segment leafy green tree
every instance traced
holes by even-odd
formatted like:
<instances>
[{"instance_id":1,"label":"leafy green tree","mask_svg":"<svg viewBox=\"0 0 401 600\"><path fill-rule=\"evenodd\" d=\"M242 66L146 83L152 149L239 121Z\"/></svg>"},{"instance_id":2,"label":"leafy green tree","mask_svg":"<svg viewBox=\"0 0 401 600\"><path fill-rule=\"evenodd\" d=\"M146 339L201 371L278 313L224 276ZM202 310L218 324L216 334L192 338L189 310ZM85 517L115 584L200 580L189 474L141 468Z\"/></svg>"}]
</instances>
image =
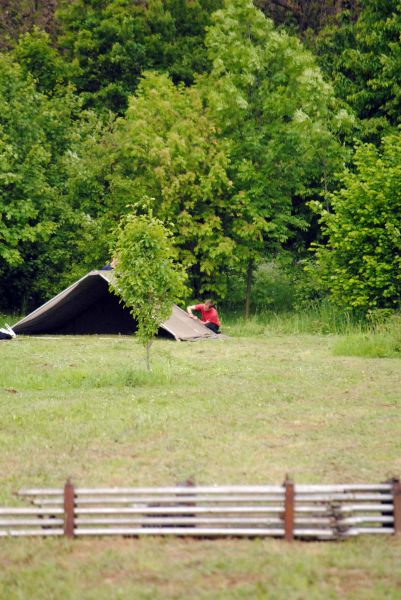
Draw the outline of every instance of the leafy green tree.
<instances>
[{"instance_id":1,"label":"leafy green tree","mask_svg":"<svg viewBox=\"0 0 401 600\"><path fill-rule=\"evenodd\" d=\"M7 56L0 56L0 259L1 303L3 308L23 309L46 298L59 288L60 283L72 270L71 264L78 260L80 251L79 241L83 233L85 220L80 209L70 202L67 194L68 178L64 162L73 145L78 146L85 132L81 122L79 101L70 93L50 98L39 91L31 77L24 74L22 69Z\"/></svg>"},{"instance_id":2,"label":"leafy green tree","mask_svg":"<svg viewBox=\"0 0 401 600\"><path fill-rule=\"evenodd\" d=\"M359 18L355 21L347 10L340 14L337 20L316 38L314 46L319 62L332 81L337 95L348 103L360 119L360 137L364 140L379 143L382 135L401 123L401 48L399 43L401 30L401 6L398 0L364 0Z\"/></svg>"},{"instance_id":3,"label":"leafy green tree","mask_svg":"<svg viewBox=\"0 0 401 600\"><path fill-rule=\"evenodd\" d=\"M105 120L97 119L93 113L89 113L88 117L83 121L75 132L71 145L63 157L63 165L66 175L66 184L65 191L68 204L81 213L84 233L82 241L79 245L81 252L80 267L89 270L99 265L105 264L109 259L109 248L114 231L123 215L127 213L129 201L123 206L114 206L114 201L111 197L111 182L118 164L121 150L113 136L114 117Z\"/></svg>"},{"instance_id":4,"label":"leafy green tree","mask_svg":"<svg viewBox=\"0 0 401 600\"><path fill-rule=\"evenodd\" d=\"M159 39L158 43L153 42L150 52L152 69L156 69L168 73L175 83L183 82L187 85L193 84L195 74L204 73L210 70L210 63L204 41L206 28L210 23L212 13L222 6L222 0L166 0L162 2L160 0L149 5L148 21L154 34L154 39ZM164 20L169 22L169 28L161 27L160 18L161 13L165 15Z\"/></svg>"},{"instance_id":5,"label":"leafy green tree","mask_svg":"<svg viewBox=\"0 0 401 600\"><path fill-rule=\"evenodd\" d=\"M176 83L181 81L188 84L193 82L195 72L204 71L209 65L204 44L204 30L209 21L211 12L220 5L220 0L154 0L144 3L127 0L68 0L62 3L58 15L63 27L63 34L59 38L59 43L66 53L66 57L76 69L72 79L87 105L103 110L108 109L121 114L126 110L128 97L135 91L142 73L146 68L168 72Z\"/></svg>"},{"instance_id":6,"label":"leafy green tree","mask_svg":"<svg viewBox=\"0 0 401 600\"><path fill-rule=\"evenodd\" d=\"M25 75L31 74L36 83L37 90L50 94L63 92L63 88L68 84L71 68L59 53L53 46L49 34L35 27L32 31L20 36L13 50L13 55L16 61L21 67Z\"/></svg>"},{"instance_id":7,"label":"leafy green tree","mask_svg":"<svg viewBox=\"0 0 401 600\"><path fill-rule=\"evenodd\" d=\"M162 322L170 316L173 304L183 297L188 292L185 286L186 274L182 266L176 261L177 255L172 245L170 233L161 222L150 214L141 216L129 215L122 221L117 233L117 241L114 253L117 260L115 271L115 282L113 289L127 307L138 324L137 337L146 349L146 359L147 369L150 370L150 351L153 339L159 329Z\"/></svg>"},{"instance_id":8,"label":"leafy green tree","mask_svg":"<svg viewBox=\"0 0 401 600\"><path fill-rule=\"evenodd\" d=\"M195 88L175 87L165 74L147 73L141 82L136 95L131 100L126 117L117 120L111 132L107 132L99 141L88 145L85 153L73 166L76 174L71 177L76 196L81 198L80 203L94 206L93 217L104 234L98 236L106 243L107 229L129 210L147 214L149 209L171 229L181 262L189 272L191 285L196 295L205 291L224 296L225 286L224 271L236 263L236 250L232 232L242 214L241 198L231 199L231 182L227 174L230 159L228 145L221 139L203 104L199 90Z\"/></svg>"},{"instance_id":9,"label":"leafy green tree","mask_svg":"<svg viewBox=\"0 0 401 600\"><path fill-rule=\"evenodd\" d=\"M244 218L237 220L234 231L238 254L247 276L246 315L249 311L249 303L254 265L264 255L272 255L281 249L295 231L307 227L307 222L300 211L294 212L293 196L307 196L309 183L318 181L321 190L326 187L332 173L342 161L342 149L334 135L340 132L350 120L346 112L338 110L331 86L324 81L311 53L306 50L296 38L274 28L273 23L248 0L227 0L223 9L213 14L213 25L208 31L206 42L213 65L210 75L204 79L205 93L222 136L230 140L230 173L233 184L233 201L242 204Z\"/></svg>"},{"instance_id":10,"label":"leafy green tree","mask_svg":"<svg viewBox=\"0 0 401 600\"><path fill-rule=\"evenodd\" d=\"M123 111L126 106L126 97L135 89L142 69L147 66L145 43L147 31L145 19L145 5L127 0L75 0L71 2L62 2L58 12L58 16L63 27L62 34L57 41L75 70L72 79L87 106L94 106L102 110Z\"/></svg>"},{"instance_id":11,"label":"leafy green tree","mask_svg":"<svg viewBox=\"0 0 401 600\"><path fill-rule=\"evenodd\" d=\"M46 102L45 98L38 94L33 83L24 79L18 66L2 54L0 60L0 122L1 132L0 169L1 177L0 200L1 205L0 256L7 265L14 266L23 260L18 246L21 241L48 238L54 227L51 220L42 219L39 223L36 219L41 209L51 199L51 189L47 180L46 173L50 160L49 152L44 143L46 135L43 127L41 109Z\"/></svg>"},{"instance_id":12,"label":"leafy green tree","mask_svg":"<svg viewBox=\"0 0 401 600\"><path fill-rule=\"evenodd\" d=\"M355 155L355 172L350 170L346 171L343 178L343 188L331 196L333 212L325 210L322 205L316 204L315 209L320 213L323 232L327 238L327 244L318 246L317 255L322 277L334 301L345 308L366 312L370 309L394 309L400 306L401 290L401 174L400 166L401 145L401 133L384 137L382 146L379 150L372 144L359 145Z\"/></svg>"}]
</instances>

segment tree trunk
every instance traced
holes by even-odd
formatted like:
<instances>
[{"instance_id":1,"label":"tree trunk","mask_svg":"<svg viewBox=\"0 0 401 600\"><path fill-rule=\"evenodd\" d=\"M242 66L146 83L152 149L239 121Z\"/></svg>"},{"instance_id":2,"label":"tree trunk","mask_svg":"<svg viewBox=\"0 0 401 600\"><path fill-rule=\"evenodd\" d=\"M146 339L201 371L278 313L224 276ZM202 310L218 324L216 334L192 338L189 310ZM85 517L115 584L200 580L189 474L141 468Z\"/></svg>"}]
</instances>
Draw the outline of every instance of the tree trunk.
<instances>
[{"instance_id":1,"label":"tree trunk","mask_svg":"<svg viewBox=\"0 0 401 600\"><path fill-rule=\"evenodd\" d=\"M149 371L151 370L150 361L150 350L153 340L151 340L146 344L145 349L146 347L146 359L147 371Z\"/></svg>"},{"instance_id":2,"label":"tree trunk","mask_svg":"<svg viewBox=\"0 0 401 600\"><path fill-rule=\"evenodd\" d=\"M253 278L253 272L254 262L251 258L248 263L246 278L246 287L245 310L245 320L248 320L250 315L251 297L252 286Z\"/></svg>"}]
</instances>

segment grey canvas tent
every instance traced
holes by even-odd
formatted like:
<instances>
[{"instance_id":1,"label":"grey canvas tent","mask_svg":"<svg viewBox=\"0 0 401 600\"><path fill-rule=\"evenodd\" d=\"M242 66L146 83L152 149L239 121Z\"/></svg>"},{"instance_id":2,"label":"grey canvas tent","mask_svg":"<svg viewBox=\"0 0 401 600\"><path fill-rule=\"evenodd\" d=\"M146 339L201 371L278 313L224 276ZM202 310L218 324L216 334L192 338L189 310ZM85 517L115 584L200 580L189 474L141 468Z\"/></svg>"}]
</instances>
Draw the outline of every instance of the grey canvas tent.
<instances>
[{"instance_id":1,"label":"grey canvas tent","mask_svg":"<svg viewBox=\"0 0 401 600\"><path fill-rule=\"evenodd\" d=\"M75 335L92 334L133 334L136 329L136 324L128 309L123 306L116 295L111 292L109 286L113 276L113 271L101 270L91 272L67 288L14 325L13 329L16 334L34 335L57 334L71 334ZM174 305L169 319L162 323L159 334L179 340L193 340L205 338L215 338L216 334L200 323L190 318L185 311Z\"/></svg>"}]
</instances>

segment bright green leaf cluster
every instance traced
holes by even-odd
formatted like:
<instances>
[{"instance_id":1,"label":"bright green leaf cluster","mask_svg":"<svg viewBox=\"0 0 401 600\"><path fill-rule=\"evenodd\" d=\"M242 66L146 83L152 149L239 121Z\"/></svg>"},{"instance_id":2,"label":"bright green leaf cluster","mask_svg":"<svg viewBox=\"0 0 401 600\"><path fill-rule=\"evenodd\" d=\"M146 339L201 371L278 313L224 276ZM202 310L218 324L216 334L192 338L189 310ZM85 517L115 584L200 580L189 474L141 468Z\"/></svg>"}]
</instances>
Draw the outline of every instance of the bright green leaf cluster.
<instances>
[{"instance_id":1,"label":"bright green leaf cluster","mask_svg":"<svg viewBox=\"0 0 401 600\"><path fill-rule=\"evenodd\" d=\"M203 79L204 92L211 109L212 115L220 128L222 136L230 142L230 175L233 182L232 199L243 206L243 218L236 221L234 232L238 253L244 266L248 264L248 274L252 264L262 257L280 251L296 231L306 229L308 224L304 211L294 211L293 198L312 195L317 186L321 193L335 169L341 167L344 151L337 138L338 134L352 125L352 120L346 112L338 109L332 88L323 78L312 54L304 48L296 37L275 29L273 23L249 0L226 0L224 8L213 14L212 25L208 31L206 42L213 65L211 74Z\"/></svg>"},{"instance_id":2,"label":"bright green leaf cluster","mask_svg":"<svg viewBox=\"0 0 401 600\"><path fill-rule=\"evenodd\" d=\"M79 146L87 133L83 125L87 116L80 114L80 100L67 89L61 94L48 95L39 89L30 75L8 55L0 54L0 277L4 287L0 299L0 305L16 307L22 304L35 303L52 295L64 283L70 283L75 261L81 260L84 249L78 246L86 224L80 209L68 194L67 158L75 145Z\"/></svg>"},{"instance_id":3,"label":"bright green leaf cluster","mask_svg":"<svg viewBox=\"0 0 401 600\"><path fill-rule=\"evenodd\" d=\"M321 213L323 232L327 237L327 244L318 246L317 251L318 260L322 268L322 276L334 300L340 305L350 309L361 310L366 313L370 309L395 309L400 306L401 290L401 133L384 137L381 150L370 144L361 145L357 150L355 157L356 172L347 171L343 178L343 188L331 196L333 212L329 212L318 206L314 208Z\"/></svg>"},{"instance_id":4,"label":"bright green leaf cluster","mask_svg":"<svg viewBox=\"0 0 401 600\"><path fill-rule=\"evenodd\" d=\"M176 87L167 76L151 72L144 75L135 97L131 98L126 117L118 120L109 136L105 136L101 148L97 147L103 157L100 161L98 152L95 165L85 170L95 189L100 177L107 190L102 220L109 225L131 210L140 215L151 209L153 214L167 225L172 232L180 261L189 272L191 283L197 293L207 290L221 295L225 288L220 274L223 270L236 262L235 245L232 232L243 209L239 200L231 200L231 182L227 172L229 164L229 146L219 137L217 129L204 106L198 88ZM96 176L100 164L109 164ZM82 181L84 174L78 175L77 181Z\"/></svg>"},{"instance_id":5,"label":"bright green leaf cluster","mask_svg":"<svg viewBox=\"0 0 401 600\"><path fill-rule=\"evenodd\" d=\"M120 296L125 305L129 308L132 315L138 324L137 336L149 352L150 344L162 322L170 316L173 304L186 295L187 290L185 286L186 274L182 266L176 261L177 253L172 244L170 233L159 219L155 218L150 214L141 216L129 215L123 220L118 229L115 253L117 264L115 270L115 282L113 288L116 294Z\"/></svg>"}]
</instances>

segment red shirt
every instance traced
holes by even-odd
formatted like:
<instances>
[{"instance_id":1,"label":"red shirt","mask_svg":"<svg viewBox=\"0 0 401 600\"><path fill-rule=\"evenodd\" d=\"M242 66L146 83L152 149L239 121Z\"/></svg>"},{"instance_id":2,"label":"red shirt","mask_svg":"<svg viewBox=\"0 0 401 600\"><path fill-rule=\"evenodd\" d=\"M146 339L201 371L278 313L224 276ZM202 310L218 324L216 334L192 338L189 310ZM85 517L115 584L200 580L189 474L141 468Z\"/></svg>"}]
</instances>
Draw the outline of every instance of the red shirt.
<instances>
[{"instance_id":1,"label":"red shirt","mask_svg":"<svg viewBox=\"0 0 401 600\"><path fill-rule=\"evenodd\" d=\"M218 316L217 310L216 309L212 307L208 310L206 309L205 304L199 304L195 306L195 310L200 311L201 313L201 318L202 322L208 322L213 323L220 327L220 322Z\"/></svg>"}]
</instances>

